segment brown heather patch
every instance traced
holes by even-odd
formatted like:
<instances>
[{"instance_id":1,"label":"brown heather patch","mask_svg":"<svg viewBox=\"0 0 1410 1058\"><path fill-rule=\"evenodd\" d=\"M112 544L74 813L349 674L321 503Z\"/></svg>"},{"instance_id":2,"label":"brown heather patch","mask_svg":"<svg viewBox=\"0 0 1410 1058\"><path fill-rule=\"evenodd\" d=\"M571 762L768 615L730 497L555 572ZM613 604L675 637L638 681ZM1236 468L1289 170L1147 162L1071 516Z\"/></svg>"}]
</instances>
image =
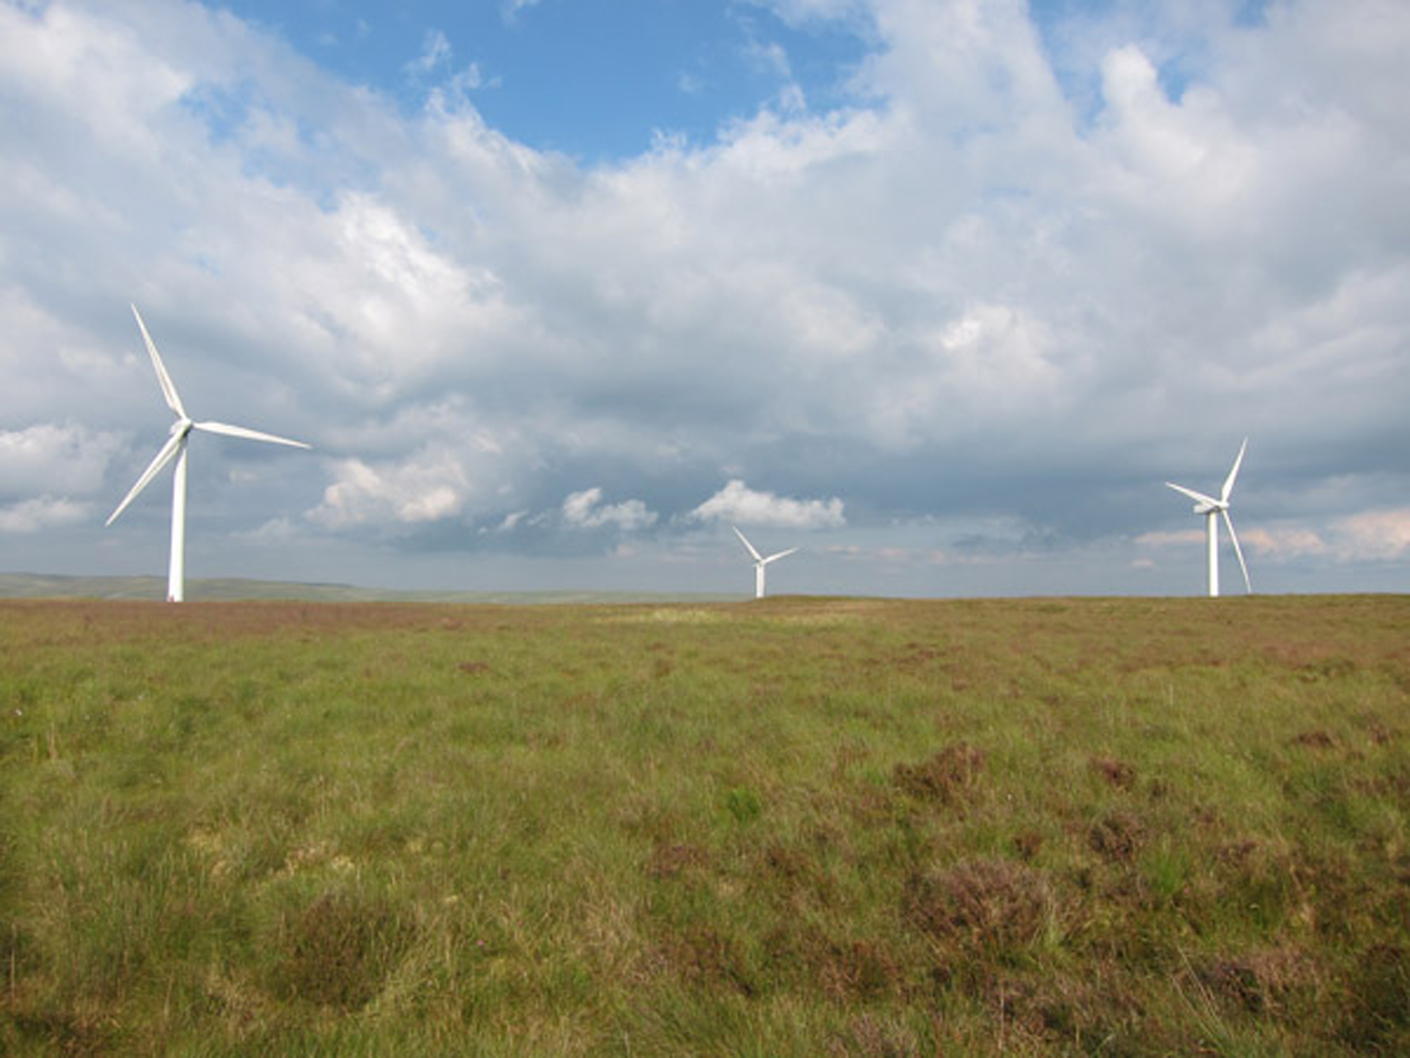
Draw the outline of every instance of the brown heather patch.
<instances>
[{"instance_id":1,"label":"brown heather patch","mask_svg":"<svg viewBox=\"0 0 1410 1058\"><path fill-rule=\"evenodd\" d=\"M1254 950L1209 960L1195 970L1195 976L1206 991L1224 1006L1257 1015L1275 1014L1284 1002L1298 992L1309 993L1317 987L1315 966L1301 951L1289 948Z\"/></svg>"},{"instance_id":2,"label":"brown heather patch","mask_svg":"<svg viewBox=\"0 0 1410 1058\"><path fill-rule=\"evenodd\" d=\"M458 667L460 672L472 675L476 675L489 672L492 669L488 663L481 661L468 661L461 663Z\"/></svg>"},{"instance_id":3,"label":"brown heather patch","mask_svg":"<svg viewBox=\"0 0 1410 1058\"><path fill-rule=\"evenodd\" d=\"M659 946L658 953L663 963L690 985L710 989L721 989L752 997L757 991L757 985L738 944L731 938L707 924L693 924L668 936Z\"/></svg>"},{"instance_id":4,"label":"brown heather patch","mask_svg":"<svg viewBox=\"0 0 1410 1058\"><path fill-rule=\"evenodd\" d=\"M779 843L772 843L764 850L763 857L764 873L790 884L805 884L813 879L817 872L816 864L810 855L795 847Z\"/></svg>"},{"instance_id":5,"label":"brown heather patch","mask_svg":"<svg viewBox=\"0 0 1410 1058\"><path fill-rule=\"evenodd\" d=\"M969 951L1001 952L1029 945L1045 931L1056 914L1056 901L1046 875L1024 865L998 859L968 861L947 869L912 875L906 882L902 896L902 910L905 920L930 938Z\"/></svg>"},{"instance_id":6,"label":"brown heather patch","mask_svg":"<svg viewBox=\"0 0 1410 1058\"><path fill-rule=\"evenodd\" d=\"M1092 757L1089 763L1091 769L1104 778L1111 786L1123 790L1130 790L1134 784L1136 775L1135 768L1129 764L1111 757Z\"/></svg>"},{"instance_id":7,"label":"brown heather patch","mask_svg":"<svg viewBox=\"0 0 1410 1058\"><path fill-rule=\"evenodd\" d=\"M1030 861L1036 857L1044 842L1044 836L1036 830L1026 830L1016 835L1013 840L1014 849L1024 861Z\"/></svg>"},{"instance_id":8,"label":"brown heather patch","mask_svg":"<svg viewBox=\"0 0 1410 1058\"><path fill-rule=\"evenodd\" d=\"M819 984L824 994L839 1002L877 999L895 991L903 976L903 968L892 951L884 944L865 939L831 943L827 949L825 958L817 970Z\"/></svg>"},{"instance_id":9,"label":"brown heather patch","mask_svg":"<svg viewBox=\"0 0 1410 1058\"><path fill-rule=\"evenodd\" d=\"M885 667L900 671L917 670L926 668L938 659L944 658L944 652L931 646L912 641L905 644L901 651L885 659L875 659Z\"/></svg>"},{"instance_id":10,"label":"brown heather patch","mask_svg":"<svg viewBox=\"0 0 1410 1058\"><path fill-rule=\"evenodd\" d=\"M962 742L944 748L925 761L915 765L897 764L893 770L892 781L898 788L919 800L941 804L952 804L961 801L975 789L985 765L985 756L981 750Z\"/></svg>"},{"instance_id":11,"label":"brown heather patch","mask_svg":"<svg viewBox=\"0 0 1410 1058\"><path fill-rule=\"evenodd\" d=\"M1314 683L1344 679L1356 673L1358 669L1357 663L1349 657L1325 657L1299 665L1296 670L1298 678L1304 682Z\"/></svg>"},{"instance_id":12,"label":"brown heather patch","mask_svg":"<svg viewBox=\"0 0 1410 1058\"><path fill-rule=\"evenodd\" d=\"M1332 734L1322 729L1313 729L1296 735L1290 740L1290 744L1317 749L1330 749L1336 746L1336 739Z\"/></svg>"},{"instance_id":13,"label":"brown heather patch","mask_svg":"<svg viewBox=\"0 0 1410 1058\"><path fill-rule=\"evenodd\" d=\"M889 944L870 938L836 938L828 936L820 927L788 916L766 934L763 943L763 955L769 974L777 979L789 981L797 988L823 995L831 1002L844 1005L859 1001L871 1001L898 994L903 990L906 969L900 956Z\"/></svg>"},{"instance_id":14,"label":"brown heather patch","mask_svg":"<svg viewBox=\"0 0 1410 1058\"><path fill-rule=\"evenodd\" d=\"M1253 855L1260 847L1257 841L1250 839L1243 839L1224 844L1217 848L1215 853L1217 861L1222 864L1237 867L1242 867L1248 864Z\"/></svg>"},{"instance_id":15,"label":"brown heather patch","mask_svg":"<svg viewBox=\"0 0 1410 1058\"><path fill-rule=\"evenodd\" d=\"M1097 980L1082 980L1060 972L1021 975L1002 971L984 983L982 994L996 1024L1003 1025L1015 1051L1047 1053L1057 1043L1065 1054L1071 1051L1121 1054L1146 1052L1132 1047L1143 1035L1141 1001L1130 992L1130 980L1115 968Z\"/></svg>"},{"instance_id":16,"label":"brown heather patch","mask_svg":"<svg viewBox=\"0 0 1410 1058\"><path fill-rule=\"evenodd\" d=\"M1088 843L1092 850L1109 860L1123 862L1131 861L1145 840L1145 826L1134 813L1124 810L1116 810L1106 815L1093 824L1088 831Z\"/></svg>"},{"instance_id":17,"label":"brown heather patch","mask_svg":"<svg viewBox=\"0 0 1410 1058\"><path fill-rule=\"evenodd\" d=\"M97 1005L79 1003L66 1010L50 1008L9 1012L0 1004L0 1012L8 1016L23 1039L45 1045L44 1050L37 1049L31 1053L43 1053L48 1050L67 1056L97 1056L117 1053L113 1022ZM0 1047L4 1046L5 1036L0 1034ZM0 1030L5 1026L0 1020Z\"/></svg>"},{"instance_id":18,"label":"brown heather patch","mask_svg":"<svg viewBox=\"0 0 1410 1058\"><path fill-rule=\"evenodd\" d=\"M286 998L352 1011L368 1003L380 990L385 979L412 940L414 930L410 923L383 901L363 899L353 894L331 892L320 895L287 925L276 942L279 960L274 979L275 990Z\"/></svg>"},{"instance_id":19,"label":"brown heather patch","mask_svg":"<svg viewBox=\"0 0 1410 1058\"><path fill-rule=\"evenodd\" d=\"M702 846L686 843L657 843L645 868L647 873L651 878L662 879L676 878L686 873L695 871L708 865L710 858L708 850Z\"/></svg>"},{"instance_id":20,"label":"brown heather patch","mask_svg":"<svg viewBox=\"0 0 1410 1058\"><path fill-rule=\"evenodd\" d=\"M1401 943L1376 944L1362 952L1350 970L1346 984L1349 1002L1341 1035L1345 1041L1360 1050L1380 1054L1410 1054L1410 953Z\"/></svg>"},{"instance_id":21,"label":"brown heather patch","mask_svg":"<svg viewBox=\"0 0 1410 1058\"><path fill-rule=\"evenodd\" d=\"M1381 718L1375 713L1367 713L1357 719L1365 731L1368 738L1375 745L1385 745L1394 741L1397 737L1397 732L1385 724Z\"/></svg>"},{"instance_id":22,"label":"brown heather patch","mask_svg":"<svg viewBox=\"0 0 1410 1058\"><path fill-rule=\"evenodd\" d=\"M827 1053L838 1058L914 1058L924 1053L914 1033L904 1026L891 1023L877 1015L865 1013L851 1019L827 1045Z\"/></svg>"}]
</instances>

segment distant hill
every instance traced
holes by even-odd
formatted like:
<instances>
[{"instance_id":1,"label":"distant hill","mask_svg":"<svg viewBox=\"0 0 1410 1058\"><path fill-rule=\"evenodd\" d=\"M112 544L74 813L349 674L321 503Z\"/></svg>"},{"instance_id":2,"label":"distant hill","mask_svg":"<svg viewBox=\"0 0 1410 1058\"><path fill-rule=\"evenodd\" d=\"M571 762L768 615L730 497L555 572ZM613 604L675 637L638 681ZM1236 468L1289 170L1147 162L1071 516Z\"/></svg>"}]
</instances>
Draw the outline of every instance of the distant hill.
<instances>
[{"instance_id":1,"label":"distant hill","mask_svg":"<svg viewBox=\"0 0 1410 1058\"><path fill-rule=\"evenodd\" d=\"M349 585L272 581L238 578L220 578L186 581L187 601L288 600L327 602L437 602L467 604L585 604L589 603L730 601L744 596L701 593L649 593L570 591L500 592L406 591L357 587ZM166 578L151 576L112 577L106 576L68 576L21 573L0 573L0 598L74 598L128 600L163 600L166 592Z\"/></svg>"}]
</instances>

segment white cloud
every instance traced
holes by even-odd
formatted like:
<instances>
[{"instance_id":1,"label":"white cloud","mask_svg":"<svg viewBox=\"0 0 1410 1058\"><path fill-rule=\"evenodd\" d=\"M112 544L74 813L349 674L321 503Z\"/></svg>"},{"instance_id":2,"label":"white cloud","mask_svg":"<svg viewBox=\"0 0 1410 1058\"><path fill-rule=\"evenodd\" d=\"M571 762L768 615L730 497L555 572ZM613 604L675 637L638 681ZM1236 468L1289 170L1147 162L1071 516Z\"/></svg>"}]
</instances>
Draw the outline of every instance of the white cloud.
<instances>
[{"instance_id":1,"label":"white cloud","mask_svg":"<svg viewBox=\"0 0 1410 1058\"><path fill-rule=\"evenodd\" d=\"M812 20L832 20L863 13L868 5L862 0L752 0L750 1L771 9L782 19L789 24L797 24Z\"/></svg>"},{"instance_id":2,"label":"white cloud","mask_svg":"<svg viewBox=\"0 0 1410 1058\"><path fill-rule=\"evenodd\" d=\"M452 48L444 32L434 28L426 31L420 55L406 65L406 71L413 76L426 76L448 61L452 54Z\"/></svg>"},{"instance_id":3,"label":"white cloud","mask_svg":"<svg viewBox=\"0 0 1410 1058\"><path fill-rule=\"evenodd\" d=\"M138 300L192 406L312 440L333 456L289 468L279 486L330 535L469 519L513 529L547 506L541 529L656 524L671 532L702 520L875 531L926 515L1010 518L1061 539L1133 538L1148 512L1106 503L1136 476L1157 482L1211 445L1212 486L1241 435L1251 433L1249 546L1268 562L1400 561L1396 512L1343 518L1405 491L1407 381L1410 113L1405 107L1410 9L1373 0L1293 0L1268 6L1258 25L1234 25L1224 3L1046 12L1062 25L1041 35L1022 0L769 0L785 20L832 19L867 36L847 103L825 113L767 93L710 137L666 134L644 155L588 165L528 146L489 124L465 96L485 80L435 31L423 43L426 107L409 117L388 95L340 81L233 14L195 3L0 4L0 313L4 318L0 502L121 494L158 397L124 305ZM692 510L723 467L748 467L757 480L793 481L814 500L754 492L737 480ZM605 505L600 494L555 511L552 500L593 479L640 498ZM1258 518L1259 488L1299 515L1275 526ZM802 61L761 45L780 78ZM1194 521L1168 545L1202 538ZM248 408L209 399L248 393Z\"/></svg>"},{"instance_id":4,"label":"white cloud","mask_svg":"<svg viewBox=\"0 0 1410 1058\"><path fill-rule=\"evenodd\" d=\"M1247 553L1267 562L1285 563L1313 557L1327 557L1339 562L1371 562L1400 560L1410 554L1410 508L1371 509L1331 520L1319 527L1281 523L1239 529L1240 542ZM1133 541L1139 546L1158 548L1190 548L1205 543L1205 531L1197 529L1169 532L1151 532L1140 535ZM1227 538L1221 526L1221 548L1228 547Z\"/></svg>"},{"instance_id":5,"label":"white cloud","mask_svg":"<svg viewBox=\"0 0 1410 1058\"><path fill-rule=\"evenodd\" d=\"M19 534L33 533L46 529L60 528L81 523L92 518L91 505L64 498L45 496L0 507L0 532Z\"/></svg>"},{"instance_id":6,"label":"white cloud","mask_svg":"<svg viewBox=\"0 0 1410 1058\"><path fill-rule=\"evenodd\" d=\"M827 500L802 500L778 496L773 493L752 490L741 480L735 479L730 481L719 491L689 513L688 518L701 521L728 521L742 524L804 529L839 528L846 525L843 500L835 497Z\"/></svg>"},{"instance_id":7,"label":"white cloud","mask_svg":"<svg viewBox=\"0 0 1410 1058\"><path fill-rule=\"evenodd\" d=\"M1183 548L1204 542L1206 538L1204 529L1187 529L1172 531L1154 531L1143 533L1135 537L1134 542L1137 546L1159 548Z\"/></svg>"},{"instance_id":8,"label":"white cloud","mask_svg":"<svg viewBox=\"0 0 1410 1058\"><path fill-rule=\"evenodd\" d=\"M470 486L462 466L451 453L423 450L408 460L374 466L356 458L342 460L334 467L335 481L325 489L322 503L307 515L314 521L334 530L369 523L388 523L413 524L441 520L458 514L466 501Z\"/></svg>"},{"instance_id":9,"label":"white cloud","mask_svg":"<svg viewBox=\"0 0 1410 1058\"><path fill-rule=\"evenodd\" d=\"M124 444L118 432L92 430L72 423L60 424L42 423L16 431L0 430L0 497L24 493L93 492L102 486L111 461Z\"/></svg>"},{"instance_id":10,"label":"white cloud","mask_svg":"<svg viewBox=\"0 0 1410 1058\"><path fill-rule=\"evenodd\" d=\"M1338 520L1332 524L1332 534L1338 554L1345 559L1359 561L1401 560L1410 555L1410 507L1361 512Z\"/></svg>"},{"instance_id":11,"label":"white cloud","mask_svg":"<svg viewBox=\"0 0 1410 1058\"><path fill-rule=\"evenodd\" d=\"M504 18L511 21L517 16L519 12L527 10L537 5L541 0L501 0L501 10Z\"/></svg>"},{"instance_id":12,"label":"white cloud","mask_svg":"<svg viewBox=\"0 0 1410 1058\"><path fill-rule=\"evenodd\" d=\"M1279 561L1302 556L1324 554L1329 550L1328 545L1317 531L1311 529L1280 527L1265 528L1257 527L1240 533L1240 542L1245 550L1273 561Z\"/></svg>"},{"instance_id":13,"label":"white cloud","mask_svg":"<svg viewBox=\"0 0 1410 1058\"><path fill-rule=\"evenodd\" d=\"M599 486L568 494L562 505L562 514L565 523L571 527L589 529L613 525L626 533L647 528L658 520L657 513L648 509L642 501L633 499L614 504L601 504L602 490Z\"/></svg>"}]
</instances>

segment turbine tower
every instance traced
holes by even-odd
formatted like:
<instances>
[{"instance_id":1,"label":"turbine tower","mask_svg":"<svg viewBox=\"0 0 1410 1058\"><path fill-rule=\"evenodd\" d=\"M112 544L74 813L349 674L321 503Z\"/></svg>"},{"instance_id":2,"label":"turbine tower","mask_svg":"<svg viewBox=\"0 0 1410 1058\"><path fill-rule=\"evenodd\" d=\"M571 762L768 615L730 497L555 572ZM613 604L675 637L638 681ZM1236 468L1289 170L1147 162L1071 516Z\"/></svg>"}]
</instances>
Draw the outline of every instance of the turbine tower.
<instances>
[{"instance_id":1,"label":"turbine tower","mask_svg":"<svg viewBox=\"0 0 1410 1058\"><path fill-rule=\"evenodd\" d=\"M1219 593L1218 550L1218 519L1222 517L1228 529L1244 578L1247 592L1251 593L1251 585L1246 565L1230 514L1230 498L1249 440L1245 438L1217 499L1174 483L1166 482L1168 487L1196 501L1193 509L1195 514L1205 516L1207 529L1207 567L1208 593L1210 597L1217 597Z\"/></svg>"},{"instance_id":2,"label":"turbine tower","mask_svg":"<svg viewBox=\"0 0 1410 1058\"><path fill-rule=\"evenodd\" d=\"M760 554L737 527L732 527L734 531L750 554L755 566L756 598L761 599L765 597L765 567L770 563L796 552L799 548L791 548L765 557Z\"/></svg>"},{"instance_id":3,"label":"turbine tower","mask_svg":"<svg viewBox=\"0 0 1410 1058\"><path fill-rule=\"evenodd\" d=\"M311 447L304 443L241 427L213 421L194 422L189 416L136 307L132 305L132 309L157 375L166 403L177 417L170 429L169 438L125 497L104 524L110 526L127 507L168 463L175 459L171 523L168 601L181 602L184 596L184 551L188 440L191 432L195 430L306 449Z\"/></svg>"}]
</instances>

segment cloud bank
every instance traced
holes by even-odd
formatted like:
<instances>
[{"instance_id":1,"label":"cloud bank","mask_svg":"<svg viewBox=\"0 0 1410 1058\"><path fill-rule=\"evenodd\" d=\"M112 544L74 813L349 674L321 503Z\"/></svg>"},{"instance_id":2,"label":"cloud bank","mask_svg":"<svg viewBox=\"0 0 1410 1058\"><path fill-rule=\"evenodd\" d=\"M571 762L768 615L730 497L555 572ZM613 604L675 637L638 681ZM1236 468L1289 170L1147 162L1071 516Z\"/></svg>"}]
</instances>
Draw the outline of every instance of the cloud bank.
<instances>
[{"instance_id":1,"label":"cloud bank","mask_svg":"<svg viewBox=\"0 0 1410 1058\"><path fill-rule=\"evenodd\" d=\"M759 525L801 529L840 528L845 525L843 501L835 497L828 500L798 500L749 489L742 480L731 480L719 491L689 513L688 518L701 521L722 521L747 525Z\"/></svg>"},{"instance_id":2,"label":"cloud bank","mask_svg":"<svg viewBox=\"0 0 1410 1058\"><path fill-rule=\"evenodd\" d=\"M1240 437L1252 436L1236 517L1256 557L1300 574L1287 585L1408 587L1403 527L1410 437L1409 168L1410 10L1376 0L1324 0L1034 11L1018 0L781 0L756 6L790 26L856 33L865 57L837 75L833 105L773 91L702 138L644 129L641 152L585 165L491 126L469 99L466 60L438 26L401 62L423 93L411 112L385 91L337 76L254 22L195 2L0 4L0 304L6 316L0 401L0 532L28 541L13 559L40 568L99 554L82 519L117 501L167 422L125 305L136 300L192 409L314 442L318 456L291 466L216 443L193 453L193 504L209 540L267 569L284 561L233 535L281 517L342 564L321 575L432 576L416 556L506 548L579 555L592 528L605 561L623 533L661 557L709 546L727 521L829 532L881 571L914 554L915 591L1024 591L1038 554L1066 571L1065 590L1113 590L1107 571L1141 559L1151 574L1114 590L1171 587L1199 563L1151 534L1186 532L1161 480L1215 479ZM986 554L992 581L954 582L930 554ZM165 515L147 500L116 539L150 539ZM762 29L758 52L786 82L799 63ZM552 18L552 4L508 6L518 23ZM34 527L72 530L40 550Z\"/></svg>"}]
</instances>

